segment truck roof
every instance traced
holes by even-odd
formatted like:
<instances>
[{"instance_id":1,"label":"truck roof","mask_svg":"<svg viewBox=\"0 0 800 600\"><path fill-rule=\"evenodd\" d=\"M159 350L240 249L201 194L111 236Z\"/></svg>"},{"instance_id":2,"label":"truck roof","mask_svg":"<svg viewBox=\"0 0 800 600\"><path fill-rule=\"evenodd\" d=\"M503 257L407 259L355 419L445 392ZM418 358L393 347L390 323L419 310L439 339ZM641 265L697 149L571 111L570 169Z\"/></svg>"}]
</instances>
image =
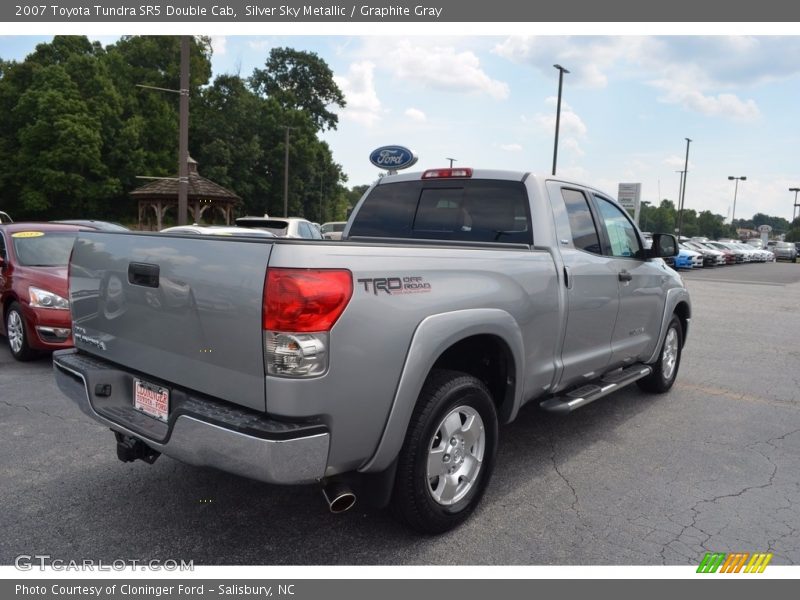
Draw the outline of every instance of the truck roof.
<instances>
[{"instance_id":1,"label":"truck roof","mask_svg":"<svg viewBox=\"0 0 800 600\"><path fill-rule=\"evenodd\" d=\"M460 179L491 179L513 181L535 180L541 184L547 181L557 181L576 185L599 192L616 200L616 195L599 189L592 185L581 181L550 175L537 174L530 172L493 169L482 169L472 168L472 175L468 178L456 178ZM425 171L416 171L412 172L404 172L394 175L386 175L377 181L376 185L420 180ZM442 167L434 170L445 170L449 167ZM452 167L456 170L460 167Z\"/></svg>"}]
</instances>

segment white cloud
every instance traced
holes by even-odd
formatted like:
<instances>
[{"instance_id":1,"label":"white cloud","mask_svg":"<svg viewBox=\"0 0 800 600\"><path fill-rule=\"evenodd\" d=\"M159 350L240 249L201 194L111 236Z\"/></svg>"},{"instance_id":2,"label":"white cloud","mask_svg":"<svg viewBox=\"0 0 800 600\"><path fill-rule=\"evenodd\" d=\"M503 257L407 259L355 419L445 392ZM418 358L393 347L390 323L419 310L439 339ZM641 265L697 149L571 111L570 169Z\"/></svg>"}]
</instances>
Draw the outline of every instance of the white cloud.
<instances>
[{"instance_id":1,"label":"white cloud","mask_svg":"<svg viewBox=\"0 0 800 600\"><path fill-rule=\"evenodd\" d=\"M697 90L683 88L670 82L661 81L653 84L667 91L660 100L667 103L679 104L685 108L709 116L719 116L741 121L749 121L758 119L761 115L760 111L754 100L742 100L734 94L726 93L715 95L706 95Z\"/></svg>"},{"instance_id":2,"label":"white cloud","mask_svg":"<svg viewBox=\"0 0 800 600\"><path fill-rule=\"evenodd\" d=\"M382 48L383 58L387 55L392 55L392 60L386 63L396 77L418 84L430 89L449 92L486 94L495 99L506 99L509 94L509 87L507 83L493 79L482 69L479 58L471 51L457 51L454 47L432 46L413 44L407 40L400 40L393 49Z\"/></svg>"},{"instance_id":3,"label":"white cloud","mask_svg":"<svg viewBox=\"0 0 800 600\"><path fill-rule=\"evenodd\" d=\"M676 170L683 170L684 166L686 162L685 156L671 155L663 160L663 164ZM695 164L690 160L688 163L688 168L691 173L695 168Z\"/></svg>"},{"instance_id":4,"label":"white cloud","mask_svg":"<svg viewBox=\"0 0 800 600\"><path fill-rule=\"evenodd\" d=\"M520 152L523 150L523 146L519 144L515 143L509 144L502 144L499 146L501 150L508 152Z\"/></svg>"},{"instance_id":5,"label":"white cloud","mask_svg":"<svg viewBox=\"0 0 800 600\"><path fill-rule=\"evenodd\" d=\"M335 81L344 94L347 104L346 108L341 113L343 118L348 119L369 127L375 125L380 119L382 107L375 88L374 76L375 64L369 61L363 61L351 64L346 76L335 76Z\"/></svg>"},{"instance_id":6,"label":"white cloud","mask_svg":"<svg viewBox=\"0 0 800 600\"><path fill-rule=\"evenodd\" d=\"M422 111L415 108L411 107L405 110L404 114L408 117L413 121L418 122L425 122L427 119L426 114Z\"/></svg>"},{"instance_id":7,"label":"white cloud","mask_svg":"<svg viewBox=\"0 0 800 600\"><path fill-rule=\"evenodd\" d=\"M264 51L272 47L272 41L269 39L262 39L258 40L248 40L247 45L251 50L260 51Z\"/></svg>"},{"instance_id":8,"label":"white cloud","mask_svg":"<svg viewBox=\"0 0 800 600\"><path fill-rule=\"evenodd\" d=\"M589 130L579 115L574 111L570 105L562 101L559 129L559 147L572 153L576 156L582 156L584 152L580 145L580 140L585 139ZM553 97L547 97L544 102L553 110L547 113L539 113L534 116L533 122L542 133L553 137L555 130L557 98ZM529 121L523 117L524 123Z\"/></svg>"},{"instance_id":9,"label":"white cloud","mask_svg":"<svg viewBox=\"0 0 800 600\"><path fill-rule=\"evenodd\" d=\"M744 121L756 120L762 115L754 99L742 99L738 88L800 73L800 64L788 56L796 56L800 51L800 41L796 38L763 38L714 36L670 37L608 37L580 36L576 37L511 37L494 47L493 52L514 62L528 64L557 81L557 73L552 65L557 62L571 71L565 78L565 84L595 88L607 87L610 75L618 79L640 78L662 93L660 100L705 115Z\"/></svg>"},{"instance_id":10,"label":"white cloud","mask_svg":"<svg viewBox=\"0 0 800 600\"><path fill-rule=\"evenodd\" d=\"M214 55L218 56L222 56L226 54L227 50L227 36L211 36L210 40L212 48Z\"/></svg>"}]
</instances>

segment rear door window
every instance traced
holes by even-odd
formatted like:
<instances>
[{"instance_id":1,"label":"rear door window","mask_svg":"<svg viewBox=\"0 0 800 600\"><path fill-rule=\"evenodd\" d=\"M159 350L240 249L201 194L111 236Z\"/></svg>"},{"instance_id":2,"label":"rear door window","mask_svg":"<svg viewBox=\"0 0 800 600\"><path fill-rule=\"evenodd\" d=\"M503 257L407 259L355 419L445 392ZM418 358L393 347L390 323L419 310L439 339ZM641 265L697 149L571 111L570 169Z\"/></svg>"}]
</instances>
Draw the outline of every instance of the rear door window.
<instances>
[{"instance_id":1,"label":"rear door window","mask_svg":"<svg viewBox=\"0 0 800 600\"><path fill-rule=\"evenodd\" d=\"M603 254L596 225L587 200L584 194L578 190L568 189L562 189L561 193L566 207L572 234L572 241L575 248L595 254Z\"/></svg>"},{"instance_id":2,"label":"rear door window","mask_svg":"<svg viewBox=\"0 0 800 600\"><path fill-rule=\"evenodd\" d=\"M446 181L416 181L379 185L369 194L356 216L350 231L350 236L382 237L532 244L532 238L528 200L524 185L520 182L496 180L450 180Z\"/></svg>"}]
</instances>

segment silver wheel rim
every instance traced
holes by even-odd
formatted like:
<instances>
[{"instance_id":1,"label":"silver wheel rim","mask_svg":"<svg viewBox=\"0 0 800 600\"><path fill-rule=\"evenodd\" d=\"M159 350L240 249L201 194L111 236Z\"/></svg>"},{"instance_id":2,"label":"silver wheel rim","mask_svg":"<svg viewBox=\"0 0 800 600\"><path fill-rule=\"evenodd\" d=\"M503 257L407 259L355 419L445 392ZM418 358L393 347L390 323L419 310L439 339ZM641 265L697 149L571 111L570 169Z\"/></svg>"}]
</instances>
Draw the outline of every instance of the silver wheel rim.
<instances>
[{"instance_id":1,"label":"silver wheel rim","mask_svg":"<svg viewBox=\"0 0 800 600\"><path fill-rule=\"evenodd\" d=\"M22 349L24 340L24 332L22 320L19 314L15 311L11 311L8 316L7 323L7 333L10 346L12 350L15 354L19 353Z\"/></svg>"},{"instance_id":2,"label":"silver wheel rim","mask_svg":"<svg viewBox=\"0 0 800 600\"><path fill-rule=\"evenodd\" d=\"M429 450L427 466L427 476L428 488L432 498L440 505L450 506L464 498L476 482L481 469L486 443L486 436L483 422L478 412L472 407L464 405L452 409L440 422L428 446Z\"/></svg>"},{"instance_id":3,"label":"silver wheel rim","mask_svg":"<svg viewBox=\"0 0 800 600\"><path fill-rule=\"evenodd\" d=\"M671 379L675 371L677 363L679 347L678 342L678 334L674 327L669 329L664 344L664 348L662 358L662 374L665 382Z\"/></svg>"}]
</instances>

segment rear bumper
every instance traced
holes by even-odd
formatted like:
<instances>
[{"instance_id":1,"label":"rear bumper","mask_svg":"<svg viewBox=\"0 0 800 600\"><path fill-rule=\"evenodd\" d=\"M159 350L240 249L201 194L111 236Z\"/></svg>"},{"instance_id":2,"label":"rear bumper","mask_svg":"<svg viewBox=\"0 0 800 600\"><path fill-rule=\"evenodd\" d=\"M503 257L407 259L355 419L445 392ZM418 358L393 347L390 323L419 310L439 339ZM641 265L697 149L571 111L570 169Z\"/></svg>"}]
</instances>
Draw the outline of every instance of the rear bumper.
<instances>
[{"instance_id":1,"label":"rear bumper","mask_svg":"<svg viewBox=\"0 0 800 600\"><path fill-rule=\"evenodd\" d=\"M322 423L289 423L273 420L260 413L207 398L183 389L170 388L172 406L167 424L137 412L132 406L133 378L137 376L114 365L73 349L55 353L53 363L57 385L84 413L115 431L140 439L156 451L188 464L211 467L268 483L285 484L311 483L322 478L326 468L330 439L328 429Z\"/></svg>"}]
</instances>

